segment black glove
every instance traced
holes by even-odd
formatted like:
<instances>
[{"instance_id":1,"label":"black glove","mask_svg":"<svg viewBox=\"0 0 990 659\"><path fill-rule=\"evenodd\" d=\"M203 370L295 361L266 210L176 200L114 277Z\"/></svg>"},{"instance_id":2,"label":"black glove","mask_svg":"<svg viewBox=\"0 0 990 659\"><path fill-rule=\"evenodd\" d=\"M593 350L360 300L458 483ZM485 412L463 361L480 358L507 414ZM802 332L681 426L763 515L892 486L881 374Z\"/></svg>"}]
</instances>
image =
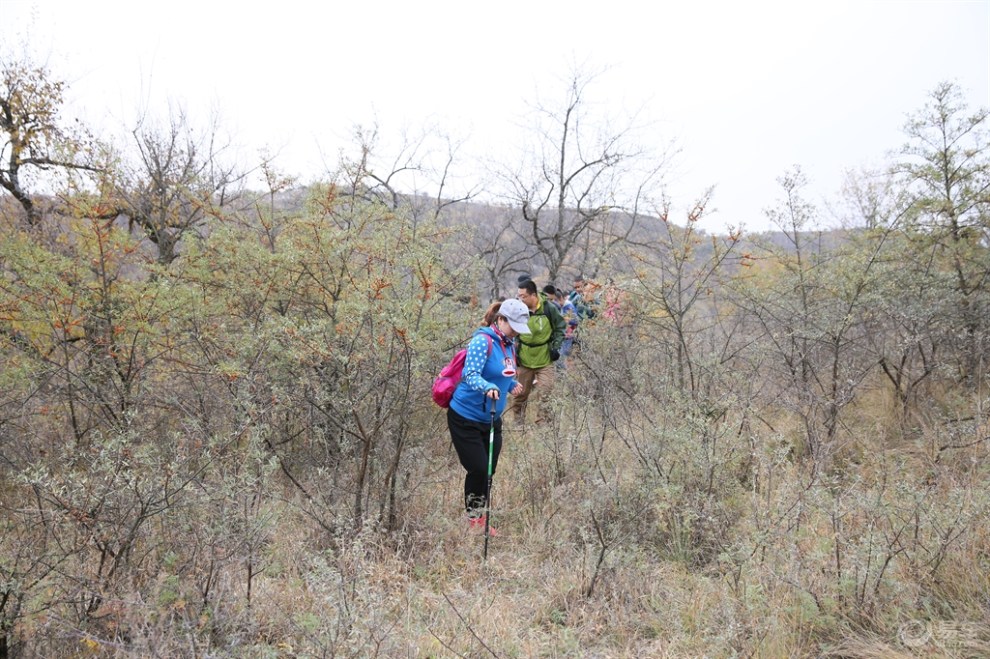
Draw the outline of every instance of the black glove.
<instances>
[{"instance_id":1,"label":"black glove","mask_svg":"<svg viewBox=\"0 0 990 659\"><path fill-rule=\"evenodd\" d=\"M558 350L553 348L551 348L549 352L550 358L551 361L554 362L558 360L560 356L560 354Z\"/></svg>"}]
</instances>

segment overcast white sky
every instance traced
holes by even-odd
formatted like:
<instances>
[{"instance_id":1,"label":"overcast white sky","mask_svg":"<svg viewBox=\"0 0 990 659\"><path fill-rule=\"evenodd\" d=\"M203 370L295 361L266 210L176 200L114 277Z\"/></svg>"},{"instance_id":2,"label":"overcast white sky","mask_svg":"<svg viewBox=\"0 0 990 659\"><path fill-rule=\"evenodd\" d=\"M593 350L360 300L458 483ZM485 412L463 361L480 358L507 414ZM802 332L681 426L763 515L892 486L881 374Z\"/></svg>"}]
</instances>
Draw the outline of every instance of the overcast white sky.
<instances>
[{"instance_id":1,"label":"overcast white sky","mask_svg":"<svg viewBox=\"0 0 990 659\"><path fill-rule=\"evenodd\" d=\"M0 0L0 39L7 50L29 38L32 49L47 58L55 74L69 81L72 103L101 132L128 124L139 107L168 97L203 117L215 106L243 144L279 151L281 170L308 180L323 173L353 125L377 122L385 135L432 121L469 140L463 154L475 162L523 139L516 125L537 91L551 102L554 81L567 75L576 60L591 69L609 68L588 92L616 115L644 106L658 142L676 141L681 151L669 193L682 204L714 184L714 210L703 227L714 232L731 225L759 231L769 226L762 212L778 199L777 177L799 164L811 181L807 194L815 203L835 196L846 170L877 165L902 142L905 116L923 106L928 92L941 80L957 81L972 107L990 106L990 0L722 2L686 0L676 2L511 0L491 4L448 1L319 2L296 0L267 3L174 0L164 3L63 0Z\"/></svg>"}]
</instances>

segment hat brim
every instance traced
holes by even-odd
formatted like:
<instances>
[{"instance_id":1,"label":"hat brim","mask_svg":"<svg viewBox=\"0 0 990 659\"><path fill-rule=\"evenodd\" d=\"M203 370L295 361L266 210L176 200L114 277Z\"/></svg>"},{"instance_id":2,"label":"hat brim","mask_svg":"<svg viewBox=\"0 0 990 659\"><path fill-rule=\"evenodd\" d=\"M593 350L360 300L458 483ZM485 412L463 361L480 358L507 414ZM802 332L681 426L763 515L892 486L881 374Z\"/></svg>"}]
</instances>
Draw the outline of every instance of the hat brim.
<instances>
[{"instance_id":1,"label":"hat brim","mask_svg":"<svg viewBox=\"0 0 990 659\"><path fill-rule=\"evenodd\" d=\"M527 324L507 319L511 328L518 334L530 334L531 332Z\"/></svg>"}]
</instances>

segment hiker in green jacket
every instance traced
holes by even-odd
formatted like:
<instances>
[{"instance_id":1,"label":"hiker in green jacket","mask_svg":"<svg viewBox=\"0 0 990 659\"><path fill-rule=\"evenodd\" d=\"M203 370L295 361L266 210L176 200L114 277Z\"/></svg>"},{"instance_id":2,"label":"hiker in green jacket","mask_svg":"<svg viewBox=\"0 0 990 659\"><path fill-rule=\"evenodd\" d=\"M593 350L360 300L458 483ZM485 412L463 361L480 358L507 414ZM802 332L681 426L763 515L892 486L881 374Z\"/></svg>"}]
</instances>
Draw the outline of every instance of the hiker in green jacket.
<instances>
[{"instance_id":1,"label":"hiker in green jacket","mask_svg":"<svg viewBox=\"0 0 990 659\"><path fill-rule=\"evenodd\" d=\"M536 423L551 420L546 402L555 381L555 368L549 368L560 356L560 349L565 337L566 323L557 308L540 293L532 279L519 282L518 297L530 311L528 324L531 334L519 338L517 381L523 386L523 391L514 397L510 407L516 422L524 422L528 401L535 388L539 391L541 406Z\"/></svg>"}]
</instances>

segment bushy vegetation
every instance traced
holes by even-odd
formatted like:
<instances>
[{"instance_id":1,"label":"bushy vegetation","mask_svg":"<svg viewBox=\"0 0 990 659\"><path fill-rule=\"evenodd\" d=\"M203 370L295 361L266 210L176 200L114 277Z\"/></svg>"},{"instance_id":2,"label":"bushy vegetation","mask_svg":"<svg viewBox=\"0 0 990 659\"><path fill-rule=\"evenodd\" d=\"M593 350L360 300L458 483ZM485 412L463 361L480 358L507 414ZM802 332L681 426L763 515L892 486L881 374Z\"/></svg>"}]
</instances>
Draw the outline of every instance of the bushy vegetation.
<instances>
[{"instance_id":1,"label":"bushy vegetation","mask_svg":"<svg viewBox=\"0 0 990 659\"><path fill-rule=\"evenodd\" d=\"M303 203L274 203L292 185L271 173L268 195L221 196L231 178L123 176L105 150L98 165L66 159L66 189L26 209L12 193L0 217L0 655L46 656L555 657L768 656L978 656L990 653L990 420L987 367L990 308L990 164L984 146L986 112L967 115L954 87L944 85L908 129L914 144L880 190L859 191L859 226L827 235L813 228L815 209L802 200L800 171L784 176L775 236L707 235L698 228L703 202L679 224L658 207L655 227L608 243L604 231L624 225L597 214L585 228L612 249L564 254L554 268L598 264L599 304L618 309L583 324L579 348L550 398L553 422L506 426L504 452L494 484L494 537L486 560L461 515L461 471L428 388L434 374L477 324L488 300L476 294L478 278L503 273L473 252L453 262L450 248L468 246L481 229L455 220L464 203L424 210L416 199L380 194L362 160L306 191ZM189 146L176 164L188 175L198 151L170 130L171 143Z\"/></svg>"}]
</instances>

